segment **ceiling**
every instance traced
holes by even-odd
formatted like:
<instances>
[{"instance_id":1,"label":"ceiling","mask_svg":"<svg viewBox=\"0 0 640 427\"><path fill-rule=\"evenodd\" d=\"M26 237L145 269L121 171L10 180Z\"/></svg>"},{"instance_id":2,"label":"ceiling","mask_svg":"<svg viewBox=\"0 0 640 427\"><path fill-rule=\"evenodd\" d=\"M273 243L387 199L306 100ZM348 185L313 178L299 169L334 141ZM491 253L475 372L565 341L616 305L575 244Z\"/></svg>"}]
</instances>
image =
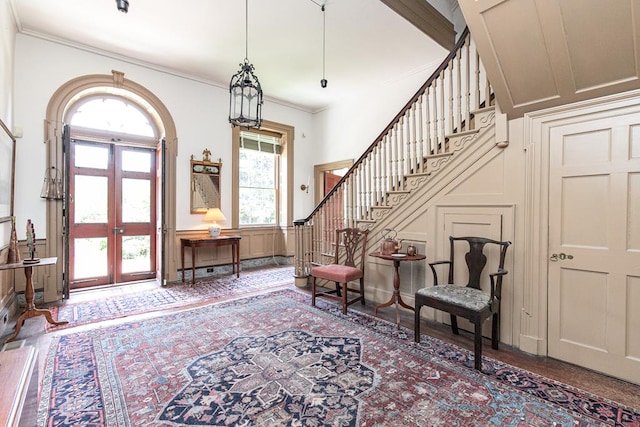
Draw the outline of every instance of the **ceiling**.
<instances>
[{"instance_id":1,"label":"ceiling","mask_svg":"<svg viewBox=\"0 0 640 427\"><path fill-rule=\"evenodd\" d=\"M9 0L20 33L43 38L227 88L232 74L236 73L245 57L245 42L248 42L248 58L254 65L266 99L293 105L311 112L319 111L347 96L363 91L372 91L378 87L417 73L429 74L449 52L381 1L365 0L249 0L248 14L249 20L247 40L245 21L245 3L240 0L130 0L129 13L118 12L115 0ZM323 77L323 18L320 6L326 3L326 59L324 76L328 81L328 88L321 88L320 81Z\"/></svg>"}]
</instances>

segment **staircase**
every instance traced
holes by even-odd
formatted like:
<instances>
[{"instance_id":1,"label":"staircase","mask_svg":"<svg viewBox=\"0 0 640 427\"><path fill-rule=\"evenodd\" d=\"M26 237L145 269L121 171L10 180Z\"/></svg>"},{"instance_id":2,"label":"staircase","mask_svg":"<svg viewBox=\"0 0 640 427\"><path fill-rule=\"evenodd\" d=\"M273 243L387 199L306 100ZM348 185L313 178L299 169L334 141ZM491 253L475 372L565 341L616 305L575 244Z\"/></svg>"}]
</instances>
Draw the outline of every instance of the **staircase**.
<instances>
[{"instance_id":1,"label":"staircase","mask_svg":"<svg viewBox=\"0 0 640 427\"><path fill-rule=\"evenodd\" d=\"M488 145L484 151L481 146L470 150L474 143L496 140L485 135L494 132L495 109L492 88L487 78L469 31L465 29L453 50L419 90L307 218L295 221L295 241L294 276L305 282L312 266L329 263L334 252L335 229L341 227L359 227L374 232L382 229L390 223L397 224L400 219L427 204L450 177L452 166L458 157L481 156L486 149L495 149L495 141ZM410 200L419 200L419 206L411 206Z\"/></svg>"}]
</instances>

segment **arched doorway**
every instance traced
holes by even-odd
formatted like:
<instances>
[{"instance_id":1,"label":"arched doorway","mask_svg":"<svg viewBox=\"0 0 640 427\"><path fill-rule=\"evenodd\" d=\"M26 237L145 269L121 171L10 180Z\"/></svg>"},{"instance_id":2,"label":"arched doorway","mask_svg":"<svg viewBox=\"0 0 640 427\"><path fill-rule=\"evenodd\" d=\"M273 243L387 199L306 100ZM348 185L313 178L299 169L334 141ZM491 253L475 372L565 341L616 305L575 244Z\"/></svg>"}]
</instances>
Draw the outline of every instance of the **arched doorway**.
<instances>
[{"instance_id":1,"label":"arched doorway","mask_svg":"<svg viewBox=\"0 0 640 427\"><path fill-rule=\"evenodd\" d=\"M111 94L94 94L79 99L67 111L65 121L68 125L69 138L65 138L66 197L69 202L65 204L68 253L66 265L69 289L73 290L152 279L156 277L162 263L157 251L162 236L157 236L155 230L162 229L162 212L156 208L163 196L158 190L162 183L162 154L156 150L164 130L157 127L150 108L121 95Z\"/></svg>"},{"instance_id":2,"label":"arched doorway","mask_svg":"<svg viewBox=\"0 0 640 427\"><path fill-rule=\"evenodd\" d=\"M127 80L121 72L113 71L111 75L89 75L74 79L61 86L52 97L47 108L46 127L45 131L46 137L48 167L54 166L64 171L65 156L64 149L64 130L74 106L79 105L80 101L92 97L113 96L125 99L146 113L153 125L158 130L157 143L153 148L157 154L156 158L159 163L155 170L159 171L156 182L162 184L156 194L164 194L164 198L156 198L159 202L156 210L161 213L163 227L157 230L158 241L157 248L159 262L156 268L158 281L163 284L176 279L175 242L175 161L177 150L177 140L175 126L172 118L164 104L146 88L134 82ZM53 301L62 298L68 291L68 287L62 285L70 279L67 273L69 258L68 230L65 225L68 203L58 201L47 201L47 253L64 260L56 266L55 272L57 279L55 289L45 289L45 301ZM114 142L107 131L103 136L105 141L100 141L99 132L93 132L92 142L101 143ZM82 132L78 132L75 137L82 140Z\"/></svg>"}]
</instances>

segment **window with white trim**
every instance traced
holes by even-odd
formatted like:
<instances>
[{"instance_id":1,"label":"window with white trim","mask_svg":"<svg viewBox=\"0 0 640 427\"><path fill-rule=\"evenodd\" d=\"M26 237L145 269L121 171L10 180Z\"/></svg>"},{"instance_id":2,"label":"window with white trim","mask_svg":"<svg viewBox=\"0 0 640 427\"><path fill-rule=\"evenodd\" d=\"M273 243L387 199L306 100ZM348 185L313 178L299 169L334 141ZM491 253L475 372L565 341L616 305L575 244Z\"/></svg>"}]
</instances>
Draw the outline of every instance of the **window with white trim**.
<instances>
[{"instance_id":1,"label":"window with white trim","mask_svg":"<svg viewBox=\"0 0 640 427\"><path fill-rule=\"evenodd\" d=\"M239 226L275 225L279 224L279 194L280 158L282 149L280 138L256 132L242 130L240 134L239 149L239 186L238 190L239 200Z\"/></svg>"}]
</instances>

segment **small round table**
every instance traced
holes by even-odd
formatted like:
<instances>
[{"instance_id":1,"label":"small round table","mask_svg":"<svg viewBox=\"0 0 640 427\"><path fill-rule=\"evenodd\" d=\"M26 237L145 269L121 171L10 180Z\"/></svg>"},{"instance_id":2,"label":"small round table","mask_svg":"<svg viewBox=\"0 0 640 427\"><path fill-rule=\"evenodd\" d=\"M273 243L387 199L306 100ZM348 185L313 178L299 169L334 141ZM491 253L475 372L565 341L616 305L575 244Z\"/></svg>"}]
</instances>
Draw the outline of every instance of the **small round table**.
<instances>
[{"instance_id":1,"label":"small round table","mask_svg":"<svg viewBox=\"0 0 640 427\"><path fill-rule=\"evenodd\" d=\"M390 306L390 305L395 304L396 308L396 323L398 327L400 322L399 317L399 305L408 309L415 311L415 309L404 302L401 297L399 289L400 283L399 267L401 262L406 261L415 261L424 260L427 256L418 254L414 255L409 255L405 253L399 253L387 255L379 252L370 253L371 256L386 260L393 261L395 270L394 280L393 284L394 288L393 294L390 300L375 307L375 314L377 314L378 309Z\"/></svg>"},{"instance_id":2,"label":"small round table","mask_svg":"<svg viewBox=\"0 0 640 427\"><path fill-rule=\"evenodd\" d=\"M34 303L35 292L32 277L32 269L35 267L53 265L57 263L57 257L52 257L48 258L41 258L38 262L30 263L28 259L24 261L10 264L4 264L0 265L0 270L23 268L26 279L25 294L26 310L17 318L15 333L4 342L8 343L12 341L18 336L25 320L31 318L38 316L45 316L47 322L54 325L60 325L67 324L69 321L57 321L53 320L51 313L48 309L37 309Z\"/></svg>"}]
</instances>

